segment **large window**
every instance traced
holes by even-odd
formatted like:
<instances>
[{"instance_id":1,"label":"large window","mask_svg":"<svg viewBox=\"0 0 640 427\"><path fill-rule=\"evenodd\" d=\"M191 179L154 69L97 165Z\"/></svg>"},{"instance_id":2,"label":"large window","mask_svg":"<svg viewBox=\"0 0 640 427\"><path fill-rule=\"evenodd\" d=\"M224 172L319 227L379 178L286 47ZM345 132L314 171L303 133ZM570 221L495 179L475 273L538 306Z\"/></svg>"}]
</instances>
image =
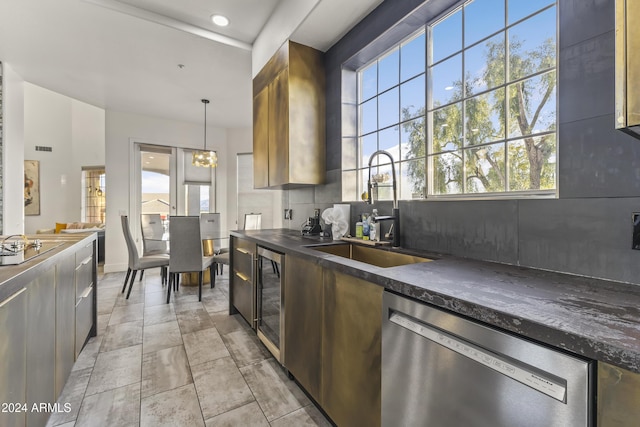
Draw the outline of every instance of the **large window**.
<instances>
[{"instance_id":1,"label":"large window","mask_svg":"<svg viewBox=\"0 0 640 427\"><path fill-rule=\"evenodd\" d=\"M464 3L358 71L358 121L356 178L361 192L366 186L369 159L374 150L384 149L393 156L397 171L400 199L431 197L556 194L556 37L557 20L555 3L548 0L472 0ZM390 166L386 156L372 161L374 179L384 182L389 177ZM349 168L346 164L344 177L349 177ZM380 191L380 199L391 196Z\"/></svg>"}]
</instances>

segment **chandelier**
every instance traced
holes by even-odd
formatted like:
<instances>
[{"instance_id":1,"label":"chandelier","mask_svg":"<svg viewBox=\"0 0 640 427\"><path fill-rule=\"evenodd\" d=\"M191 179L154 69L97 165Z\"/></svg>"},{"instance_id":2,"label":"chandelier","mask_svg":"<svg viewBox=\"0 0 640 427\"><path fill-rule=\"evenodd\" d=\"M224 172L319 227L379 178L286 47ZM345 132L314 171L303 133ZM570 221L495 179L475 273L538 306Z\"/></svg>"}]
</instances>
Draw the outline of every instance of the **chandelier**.
<instances>
[{"instance_id":1,"label":"chandelier","mask_svg":"<svg viewBox=\"0 0 640 427\"><path fill-rule=\"evenodd\" d=\"M192 156L192 165L199 167L217 167L217 155L215 151L207 150L206 143L206 109L207 105L210 101L207 99L202 99L201 101L204 105L204 150L200 151L193 151Z\"/></svg>"}]
</instances>

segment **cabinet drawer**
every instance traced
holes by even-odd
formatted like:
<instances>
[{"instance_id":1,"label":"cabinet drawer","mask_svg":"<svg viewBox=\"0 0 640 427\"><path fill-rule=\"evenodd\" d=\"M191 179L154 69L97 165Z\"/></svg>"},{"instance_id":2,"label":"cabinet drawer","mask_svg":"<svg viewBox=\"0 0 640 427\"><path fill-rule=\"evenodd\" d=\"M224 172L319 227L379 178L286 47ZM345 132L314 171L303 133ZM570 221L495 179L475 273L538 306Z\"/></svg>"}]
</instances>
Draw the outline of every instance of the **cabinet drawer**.
<instances>
[{"instance_id":1,"label":"cabinet drawer","mask_svg":"<svg viewBox=\"0 0 640 427\"><path fill-rule=\"evenodd\" d=\"M76 294L76 302L80 299L86 288L92 286L93 282L93 260L92 256L90 256L80 261L76 268L75 272Z\"/></svg>"},{"instance_id":2,"label":"cabinet drawer","mask_svg":"<svg viewBox=\"0 0 640 427\"><path fill-rule=\"evenodd\" d=\"M254 292L253 281L248 277L241 274L234 270L231 280L231 285L233 288L232 296L233 295L231 303L235 306L248 323L253 327L254 311Z\"/></svg>"},{"instance_id":3,"label":"cabinet drawer","mask_svg":"<svg viewBox=\"0 0 640 427\"><path fill-rule=\"evenodd\" d=\"M77 358L84 345L85 342L93 325L93 295L94 289L93 286L85 288L85 292L79 296L79 300L76 305L75 343L75 353Z\"/></svg>"},{"instance_id":4,"label":"cabinet drawer","mask_svg":"<svg viewBox=\"0 0 640 427\"><path fill-rule=\"evenodd\" d=\"M241 274L250 280L253 275L253 264L254 262L252 253L242 248L235 248L233 256L234 257L233 270Z\"/></svg>"},{"instance_id":5,"label":"cabinet drawer","mask_svg":"<svg viewBox=\"0 0 640 427\"><path fill-rule=\"evenodd\" d=\"M79 249L76 253L76 266L78 266L82 263L88 258L92 257L93 253L93 242L91 242L83 248Z\"/></svg>"},{"instance_id":6,"label":"cabinet drawer","mask_svg":"<svg viewBox=\"0 0 640 427\"><path fill-rule=\"evenodd\" d=\"M241 239L234 237L233 238L233 244L234 248L239 249L252 253L252 254L256 252L256 244L247 240Z\"/></svg>"}]
</instances>

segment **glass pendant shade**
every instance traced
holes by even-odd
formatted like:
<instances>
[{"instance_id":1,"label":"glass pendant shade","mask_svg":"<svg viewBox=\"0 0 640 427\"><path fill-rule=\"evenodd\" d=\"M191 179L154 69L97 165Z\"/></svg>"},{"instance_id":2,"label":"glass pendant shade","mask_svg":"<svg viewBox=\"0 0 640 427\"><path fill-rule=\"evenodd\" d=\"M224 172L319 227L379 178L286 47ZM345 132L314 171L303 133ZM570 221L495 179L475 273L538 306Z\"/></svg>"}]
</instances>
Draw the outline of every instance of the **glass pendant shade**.
<instances>
[{"instance_id":1,"label":"glass pendant shade","mask_svg":"<svg viewBox=\"0 0 640 427\"><path fill-rule=\"evenodd\" d=\"M194 151L192 154L192 165L200 167L217 167L217 156L216 152L212 151Z\"/></svg>"},{"instance_id":2,"label":"glass pendant shade","mask_svg":"<svg viewBox=\"0 0 640 427\"><path fill-rule=\"evenodd\" d=\"M199 167L217 167L217 152L207 150L206 143L206 106L210 101L206 99L202 99L201 101L204 105L204 150L200 151L193 151L192 158L192 165Z\"/></svg>"}]
</instances>

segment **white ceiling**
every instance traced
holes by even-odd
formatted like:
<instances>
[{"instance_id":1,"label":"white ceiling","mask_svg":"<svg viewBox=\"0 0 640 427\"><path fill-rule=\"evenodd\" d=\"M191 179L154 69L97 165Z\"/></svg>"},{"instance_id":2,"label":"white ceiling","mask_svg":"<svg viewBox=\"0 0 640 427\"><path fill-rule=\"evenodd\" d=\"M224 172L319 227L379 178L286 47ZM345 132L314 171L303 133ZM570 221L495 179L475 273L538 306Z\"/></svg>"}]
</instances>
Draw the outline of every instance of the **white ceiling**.
<instances>
[{"instance_id":1,"label":"white ceiling","mask_svg":"<svg viewBox=\"0 0 640 427\"><path fill-rule=\"evenodd\" d=\"M26 81L104 109L198 123L202 120L201 98L208 98L212 101L207 110L209 125L230 128L251 127L251 47L281 3L295 0L0 0L0 60L7 64ZM294 24L293 40L325 51L383 0L312 0L317 3L302 22ZM218 28L208 18L215 13L227 16L231 22L227 28Z\"/></svg>"}]
</instances>

